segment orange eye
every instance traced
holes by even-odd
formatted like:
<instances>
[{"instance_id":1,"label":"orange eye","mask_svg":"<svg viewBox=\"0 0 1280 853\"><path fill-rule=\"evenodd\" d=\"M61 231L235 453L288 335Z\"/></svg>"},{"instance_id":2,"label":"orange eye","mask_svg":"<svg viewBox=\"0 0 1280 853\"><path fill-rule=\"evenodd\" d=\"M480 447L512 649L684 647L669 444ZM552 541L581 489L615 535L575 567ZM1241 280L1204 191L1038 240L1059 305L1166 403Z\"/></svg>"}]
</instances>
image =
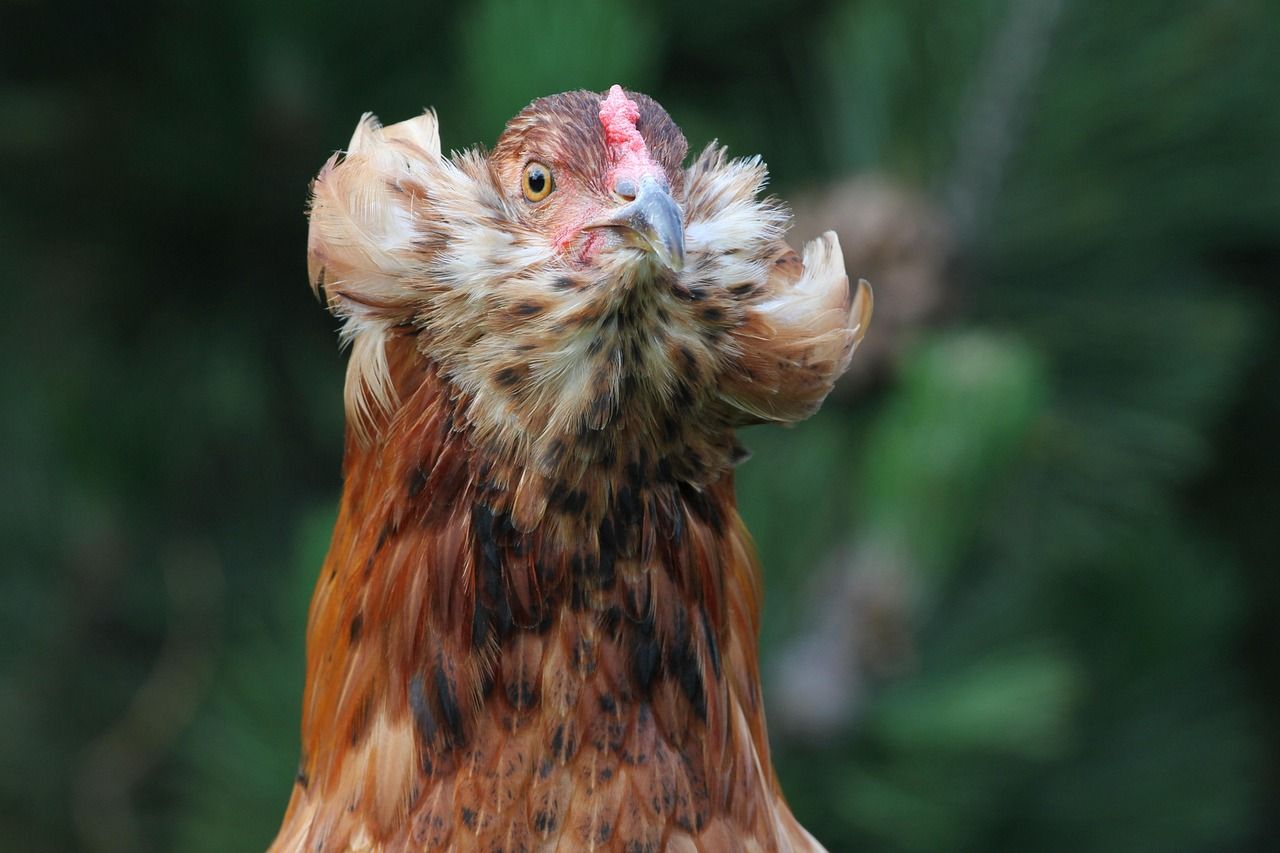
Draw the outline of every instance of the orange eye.
<instances>
[{"instance_id":1,"label":"orange eye","mask_svg":"<svg viewBox=\"0 0 1280 853\"><path fill-rule=\"evenodd\" d=\"M543 164L535 161L527 164L524 170L522 181L522 187L525 198L531 202L537 202L547 197L553 189L553 181L550 169Z\"/></svg>"}]
</instances>

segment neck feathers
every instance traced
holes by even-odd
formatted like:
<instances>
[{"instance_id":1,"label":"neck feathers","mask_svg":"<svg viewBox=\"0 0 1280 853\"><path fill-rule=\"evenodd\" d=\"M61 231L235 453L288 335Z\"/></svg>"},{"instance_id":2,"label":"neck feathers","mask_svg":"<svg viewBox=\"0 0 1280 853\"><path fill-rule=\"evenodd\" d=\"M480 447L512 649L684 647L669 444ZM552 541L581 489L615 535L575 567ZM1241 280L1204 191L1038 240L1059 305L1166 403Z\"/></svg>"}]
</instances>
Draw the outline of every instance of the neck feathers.
<instances>
[{"instance_id":1,"label":"neck feathers","mask_svg":"<svg viewBox=\"0 0 1280 853\"><path fill-rule=\"evenodd\" d=\"M336 836L367 837L391 850L418 827L418 844L468 844L498 832L553 839L571 831L591 842L660 840L675 832L697 837L713 825L783 843L795 824L777 796L768 755L757 675L759 591L755 557L734 505L730 472L701 488L655 476L656 460L594 483L550 493L541 523L525 532L512 521L513 482L494 479L501 466L468 440L457 398L404 337L389 347L389 362L404 404L384 426L376 446L349 441L342 509L310 615L302 765L277 850Z\"/></svg>"}]
</instances>

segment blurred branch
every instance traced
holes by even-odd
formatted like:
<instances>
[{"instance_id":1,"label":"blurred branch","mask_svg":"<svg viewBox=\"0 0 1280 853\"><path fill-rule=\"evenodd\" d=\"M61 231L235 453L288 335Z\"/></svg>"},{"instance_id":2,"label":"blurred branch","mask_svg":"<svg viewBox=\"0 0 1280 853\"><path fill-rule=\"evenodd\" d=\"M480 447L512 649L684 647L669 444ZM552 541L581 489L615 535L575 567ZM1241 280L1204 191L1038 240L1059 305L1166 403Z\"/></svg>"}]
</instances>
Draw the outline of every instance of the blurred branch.
<instances>
[{"instance_id":1,"label":"blurred branch","mask_svg":"<svg viewBox=\"0 0 1280 853\"><path fill-rule=\"evenodd\" d=\"M1066 0L1014 0L977 77L966 118L961 121L957 136L957 151L951 175L943 194L954 224L959 245L967 247L972 244L985 225L998 195L1006 167L1020 135L1027 107L1048 54L1052 35L1066 5Z\"/></svg>"},{"instance_id":2,"label":"blurred branch","mask_svg":"<svg viewBox=\"0 0 1280 853\"><path fill-rule=\"evenodd\" d=\"M137 851L144 847L132 798L135 788L161 763L208 691L213 678L219 644L224 589L222 568L209 545L187 545L181 553L173 554L165 561L164 576L168 605L168 631L153 670L139 688L126 712L113 726L89 744L80 763L72 794L73 819L84 849L92 851Z\"/></svg>"},{"instance_id":3,"label":"blurred branch","mask_svg":"<svg viewBox=\"0 0 1280 853\"><path fill-rule=\"evenodd\" d=\"M781 703L774 717L783 730L813 738L827 737L858 714L867 677L886 676L911 661L913 612L924 589L937 585L938 575L964 548L971 532L978 494L1005 468L1037 412L1042 381L1030 353L977 335L934 344L919 357L874 433L868 450L859 549L845 545L816 580L808 609L818 618L774 658ZM883 179L857 178L798 201L796 220L803 235L819 222L840 232L849 275L871 279L877 295L876 324L854 364L854 381L881 372L914 342L923 324L944 305L949 268L957 250L969 248L988 220L1066 0L1022 0L1012 3L977 76L969 108L959 128L954 168L944 191L946 213Z\"/></svg>"}]
</instances>

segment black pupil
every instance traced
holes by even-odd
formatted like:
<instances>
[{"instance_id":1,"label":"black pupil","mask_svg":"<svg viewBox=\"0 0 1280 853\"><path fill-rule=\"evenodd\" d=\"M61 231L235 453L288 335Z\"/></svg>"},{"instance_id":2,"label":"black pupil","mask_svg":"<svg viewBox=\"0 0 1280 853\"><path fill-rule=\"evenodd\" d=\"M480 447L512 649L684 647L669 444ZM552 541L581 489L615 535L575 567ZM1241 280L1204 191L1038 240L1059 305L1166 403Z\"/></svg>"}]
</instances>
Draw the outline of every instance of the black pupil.
<instances>
[{"instance_id":1,"label":"black pupil","mask_svg":"<svg viewBox=\"0 0 1280 853\"><path fill-rule=\"evenodd\" d=\"M540 168L535 167L530 170L527 177L527 184L531 193L536 195L542 193L546 185L547 179L545 172Z\"/></svg>"}]
</instances>

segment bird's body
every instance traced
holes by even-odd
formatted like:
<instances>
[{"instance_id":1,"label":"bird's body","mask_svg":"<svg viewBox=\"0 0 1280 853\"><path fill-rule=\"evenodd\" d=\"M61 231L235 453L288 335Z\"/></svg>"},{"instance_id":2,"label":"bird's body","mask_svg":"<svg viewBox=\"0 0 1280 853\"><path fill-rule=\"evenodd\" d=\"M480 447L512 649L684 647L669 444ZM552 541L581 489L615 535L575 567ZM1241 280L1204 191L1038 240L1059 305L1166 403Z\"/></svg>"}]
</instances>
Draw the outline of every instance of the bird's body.
<instances>
[{"instance_id":1,"label":"bird's body","mask_svg":"<svg viewBox=\"0 0 1280 853\"><path fill-rule=\"evenodd\" d=\"M343 161L331 160L317 180L312 213L311 270L351 340L344 500L310 613L301 764L275 850L820 850L793 818L779 791L769 758L756 656L760 591L753 548L735 508L731 468L744 455L732 431L747 422L799 420L815 410L847 363L869 315L869 290L850 291L833 234L809 244L802 259L782 242L786 215L774 202L757 200L765 169L710 148L684 171L685 140L656 102L615 88L606 96L580 91L537 101L512 121L492 154L441 155L432 114L385 129L364 120Z\"/></svg>"}]
</instances>

